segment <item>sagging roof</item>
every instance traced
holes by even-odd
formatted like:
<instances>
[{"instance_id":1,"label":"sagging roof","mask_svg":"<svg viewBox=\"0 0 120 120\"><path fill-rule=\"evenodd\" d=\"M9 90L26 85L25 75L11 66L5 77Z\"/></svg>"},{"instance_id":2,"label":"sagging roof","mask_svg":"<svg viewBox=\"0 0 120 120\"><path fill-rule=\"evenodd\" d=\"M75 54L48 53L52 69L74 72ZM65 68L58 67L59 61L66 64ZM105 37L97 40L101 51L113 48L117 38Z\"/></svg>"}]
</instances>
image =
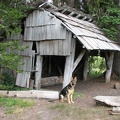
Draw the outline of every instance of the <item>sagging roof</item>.
<instances>
[{"instance_id":1,"label":"sagging roof","mask_svg":"<svg viewBox=\"0 0 120 120\"><path fill-rule=\"evenodd\" d=\"M62 20L62 25L72 32L77 39L84 45L82 46L89 50L107 50L120 51L120 43L114 41L107 38L101 30L94 24L95 22L92 17L88 15L81 12L78 12L74 10L67 7L66 6L59 9L53 6L54 5L47 4L44 8L51 12L53 14L57 17ZM51 10L52 7L52 12Z\"/></svg>"},{"instance_id":2,"label":"sagging roof","mask_svg":"<svg viewBox=\"0 0 120 120\"><path fill-rule=\"evenodd\" d=\"M62 21L62 24L63 26L74 34L74 38L75 36L83 46L84 47L89 50L107 50L120 51L120 43L114 41L107 38L101 30L94 24L95 22L92 17L88 15L81 12L78 12L74 10L67 7L58 8L51 4L45 3L41 4L41 5L39 4L37 5L38 9L43 9L50 12L51 13L55 16L60 20Z\"/></svg>"},{"instance_id":3,"label":"sagging roof","mask_svg":"<svg viewBox=\"0 0 120 120\"><path fill-rule=\"evenodd\" d=\"M94 24L87 21L86 21L79 19L75 18L77 17L73 17L69 15L65 15L62 13L57 12L53 12L53 14L57 17L62 20L62 22L63 26L64 26L73 33L76 38L78 38L78 40L84 45L82 46L89 50L109 50L120 51L120 45L113 41L107 38L101 30Z\"/></svg>"}]
</instances>

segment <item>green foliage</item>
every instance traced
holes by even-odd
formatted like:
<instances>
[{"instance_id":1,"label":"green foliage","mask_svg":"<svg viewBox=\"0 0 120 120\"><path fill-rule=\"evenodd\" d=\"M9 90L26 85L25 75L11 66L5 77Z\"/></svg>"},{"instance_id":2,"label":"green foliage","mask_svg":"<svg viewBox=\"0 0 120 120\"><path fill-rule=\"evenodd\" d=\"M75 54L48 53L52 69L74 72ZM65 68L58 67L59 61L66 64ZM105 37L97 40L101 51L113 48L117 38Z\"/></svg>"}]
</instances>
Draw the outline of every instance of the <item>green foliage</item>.
<instances>
[{"instance_id":1,"label":"green foliage","mask_svg":"<svg viewBox=\"0 0 120 120\"><path fill-rule=\"evenodd\" d=\"M31 106L33 106L35 104L34 101L28 100L24 100L16 98L6 98L2 96L0 96L0 104L6 107L7 107L7 113L13 113L17 110L15 109L21 108L25 108Z\"/></svg>"},{"instance_id":2,"label":"green foliage","mask_svg":"<svg viewBox=\"0 0 120 120\"><path fill-rule=\"evenodd\" d=\"M16 86L10 85L8 85L0 84L0 90L7 90L12 91L13 90L17 91L28 90L32 90L29 88L24 88Z\"/></svg>"},{"instance_id":3,"label":"green foliage","mask_svg":"<svg viewBox=\"0 0 120 120\"><path fill-rule=\"evenodd\" d=\"M9 90L9 91L13 90L17 91L17 90L21 91L19 90L31 90L29 88L25 88L17 86L15 86L15 79L13 75L10 71L6 71L0 74L0 90Z\"/></svg>"},{"instance_id":4,"label":"green foliage","mask_svg":"<svg viewBox=\"0 0 120 120\"><path fill-rule=\"evenodd\" d=\"M120 9L117 2L113 0L108 0L110 1L104 0L94 0L88 5L89 7L89 13L93 15L96 19L97 20L97 24L102 28L103 32L105 32L106 35L113 40L116 40L117 39L116 36L119 31L117 28L117 24L118 26L120 23Z\"/></svg>"},{"instance_id":5,"label":"green foliage","mask_svg":"<svg viewBox=\"0 0 120 120\"><path fill-rule=\"evenodd\" d=\"M18 65L21 64L21 65L24 64L20 62L21 56L18 55L18 52L21 51L22 51L28 47L26 46L20 46L20 43L17 41L10 41L12 42L0 43L0 65L5 68L12 69L10 70L16 69L14 70L21 71L19 70L18 69Z\"/></svg>"},{"instance_id":6,"label":"green foliage","mask_svg":"<svg viewBox=\"0 0 120 120\"><path fill-rule=\"evenodd\" d=\"M6 85L7 86L13 86L15 81L14 76L12 74L4 72L4 74L3 72L0 76L0 80L4 81L3 82L2 84Z\"/></svg>"},{"instance_id":7,"label":"green foliage","mask_svg":"<svg viewBox=\"0 0 120 120\"><path fill-rule=\"evenodd\" d=\"M7 0L3 0L1 1L0 2L0 37L2 34L2 36L4 35L5 37L9 37L11 33L15 35L17 35L19 31L20 32L21 32L21 28L17 27L21 24L21 19L25 17L25 16L24 12L30 8L26 6L25 6L24 2L26 1L23 2L23 0L9 0L5 1ZM18 71L22 71L23 70L18 70L18 65L20 64L24 64L20 62L21 57L18 54L19 51L23 51L26 47L22 47L18 41L8 41L6 42L0 42L0 66L4 67L5 68Z\"/></svg>"},{"instance_id":8,"label":"green foliage","mask_svg":"<svg viewBox=\"0 0 120 120\"><path fill-rule=\"evenodd\" d=\"M12 73L12 71L11 73L8 69L8 72L6 69L6 71L1 73L0 76L0 90L9 90L9 91L13 90L17 91L17 90L21 91L19 90L31 90L29 88L25 88L17 86L15 86L15 79Z\"/></svg>"},{"instance_id":9,"label":"green foliage","mask_svg":"<svg viewBox=\"0 0 120 120\"><path fill-rule=\"evenodd\" d=\"M120 24L120 9L116 8L118 7L110 8L108 7L105 14L101 15L99 18L98 23L101 28L103 28L103 30L107 35L108 37L114 40L116 40L116 38L118 31L116 27L116 26Z\"/></svg>"},{"instance_id":10,"label":"green foliage","mask_svg":"<svg viewBox=\"0 0 120 120\"><path fill-rule=\"evenodd\" d=\"M9 86L3 85L1 83L0 88L0 90L12 90L13 88L13 86Z\"/></svg>"},{"instance_id":11,"label":"green foliage","mask_svg":"<svg viewBox=\"0 0 120 120\"><path fill-rule=\"evenodd\" d=\"M89 76L92 77L96 77L103 73L104 72L106 67L105 63L105 59L99 56L93 56L95 57L91 56L89 58Z\"/></svg>"},{"instance_id":12,"label":"green foliage","mask_svg":"<svg viewBox=\"0 0 120 120\"><path fill-rule=\"evenodd\" d=\"M19 28L18 29L18 24L20 24L21 20L21 18L25 17L25 16L24 12L28 9L30 9L26 6L25 5L22 0L11 0L13 1L9 0L5 0L1 2L0 3L0 31L3 30L5 31L7 36L9 36L11 32L18 33L18 31L22 30Z\"/></svg>"}]
</instances>

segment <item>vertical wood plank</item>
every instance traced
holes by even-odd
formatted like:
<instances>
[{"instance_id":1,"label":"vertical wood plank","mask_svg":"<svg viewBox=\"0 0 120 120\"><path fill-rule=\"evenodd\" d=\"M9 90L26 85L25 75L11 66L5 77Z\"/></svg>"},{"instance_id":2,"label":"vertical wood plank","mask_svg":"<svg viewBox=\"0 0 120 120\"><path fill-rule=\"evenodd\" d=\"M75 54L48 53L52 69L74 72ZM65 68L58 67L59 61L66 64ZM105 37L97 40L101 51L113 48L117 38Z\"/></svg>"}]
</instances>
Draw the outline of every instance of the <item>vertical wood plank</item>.
<instances>
[{"instance_id":1,"label":"vertical wood plank","mask_svg":"<svg viewBox=\"0 0 120 120\"><path fill-rule=\"evenodd\" d=\"M17 86L26 87L28 88L29 86L30 72L22 72L24 73L19 73L17 74L16 83Z\"/></svg>"},{"instance_id":2,"label":"vertical wood plank","mask_svg":"<svg viewBox=\"0 0 120 120\"><path fill-rule=\"evenodd\" d=\"M71 45L71 54L70 55L66 57L66 61L65 65L64 76L63 84L63 88L68 84L69 84L70 81L72 76L73 68L74 59L75 53L76 42L75 39L72 38Z\"/></svg>"},{"instance_id":3,"label":"vertical wood plank","mask_svg":"<svg viewBox=\"0 0 120 120\"><path fill-rule=\"evenodd\" d=\"M64 41L62 40L58 40L58 52L61 56L62 55L64 54L63 43Z\"/></svg>"},{"instance_id":4,"label":"vertical wood plank","mask_svg":"<svg viewBox=\"0 0 120 120\"><path fill-rule=\"evenodd\" d=\"M37 89L37 90L41 88L41 77L42 69L42 65L43 57L39 55L37 55L36 66L36 70L37 72L35 74L35 89Z\"/></svg>"},{"instance_id":5,"label":"vertical wood plank","mask_svg":"<svg viewBox=\"0 0 120 120\"><path fill-rule=\"evenodd\" d=\"M55 41L54 39L53 43L53 47L54 51L53 49L53 55L58 55L59 54L58 51L58 41Z\"/></svg>"},{"instance_id":6,"label":"vertical wood plank","mask_svg":"<svg viewBox=\"0 0 120 120\"><path fill-rule=\"evenodd\" d=\"M48 55L51 54L49 55L53 55L54 48L54 44L52 39L50 42L49 40L49 46L50 50Z\"/></svg>"},{"instance_id":7,"label":"vertical wood plank","mask_svg":"<svg viewBox=\"0 0 120 120\"><path fill-rule=\"evenodd\" d=\"M35 79L35 89L40 89L41 87L41 78L42 70L42 66L43 56L39 55L37 55L36 58L36 66ZM40 46L40 42L36 42L37 53L38 52L39 54Z\"/></svg>"}]
</instances>

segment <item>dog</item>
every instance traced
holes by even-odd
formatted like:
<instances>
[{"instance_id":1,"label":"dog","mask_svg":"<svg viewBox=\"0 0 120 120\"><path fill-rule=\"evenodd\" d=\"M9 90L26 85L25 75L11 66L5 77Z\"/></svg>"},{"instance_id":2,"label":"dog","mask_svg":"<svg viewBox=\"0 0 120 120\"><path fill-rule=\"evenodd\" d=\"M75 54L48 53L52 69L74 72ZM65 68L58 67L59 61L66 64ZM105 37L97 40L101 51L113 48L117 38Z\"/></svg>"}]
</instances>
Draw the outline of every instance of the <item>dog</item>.
<instances>
[{"instance_id":1,"label":"dog","mask_svg":"<svg viewBox=\"0 0 120 120\"><path fill-rule=\"evenodd\" d=\"M59 99L62 103L66 97L69 104L74 103L73 101L73 97L74 89L76 85L77 79L77 77L73 78L75 79L72 78L70 82L67 86L63 88L59 94Z\"/></svg>"}]
</instances>

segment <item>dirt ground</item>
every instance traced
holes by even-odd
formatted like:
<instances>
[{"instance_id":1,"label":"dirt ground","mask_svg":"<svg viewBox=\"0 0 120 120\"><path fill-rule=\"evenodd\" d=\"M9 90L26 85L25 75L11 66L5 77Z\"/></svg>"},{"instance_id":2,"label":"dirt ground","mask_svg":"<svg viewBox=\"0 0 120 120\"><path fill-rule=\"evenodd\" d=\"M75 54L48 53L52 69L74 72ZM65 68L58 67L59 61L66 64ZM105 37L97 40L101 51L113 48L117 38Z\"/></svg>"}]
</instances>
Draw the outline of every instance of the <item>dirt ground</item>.
<instances>
[{"instance_id":1,"label":"dirt ground","mask_svg":"<svg viewBox=\"0 0 120 120\"><path fill-rule=\"evenodd\" d=\"M91 120L120 120L120 115L109 115L109 113L107 110L107 109L111 109L111 107L99 106L98 107L93 99L93 97L98 95L111 96L116 96L120 95L120 89L114 89L113 86L116 82L120 82L120 81L114 80L113 80L109 83L104 83L104 80L101 78L97 78L95 79L94 79L86 81L78 81L76 86L75 88L75 92L79 94L79 96L75 97L74 100L75 103L70 105L67 103L61 103L57 100L58 101L51 101L43 99L32 99L36 102L35 106L30 107L20 112L12 114L6 114L5 108L4 107L0 107L0 120ZM45 89L61 91L61 85L55 85L57 86L53 86L44 88ZM64 109L59 107L61 106L60 105L64 107ZM75 112L77 113L74 117ZM68 108L66 111L65 109L68 107Z\"/></svg>"}]
</instances>

